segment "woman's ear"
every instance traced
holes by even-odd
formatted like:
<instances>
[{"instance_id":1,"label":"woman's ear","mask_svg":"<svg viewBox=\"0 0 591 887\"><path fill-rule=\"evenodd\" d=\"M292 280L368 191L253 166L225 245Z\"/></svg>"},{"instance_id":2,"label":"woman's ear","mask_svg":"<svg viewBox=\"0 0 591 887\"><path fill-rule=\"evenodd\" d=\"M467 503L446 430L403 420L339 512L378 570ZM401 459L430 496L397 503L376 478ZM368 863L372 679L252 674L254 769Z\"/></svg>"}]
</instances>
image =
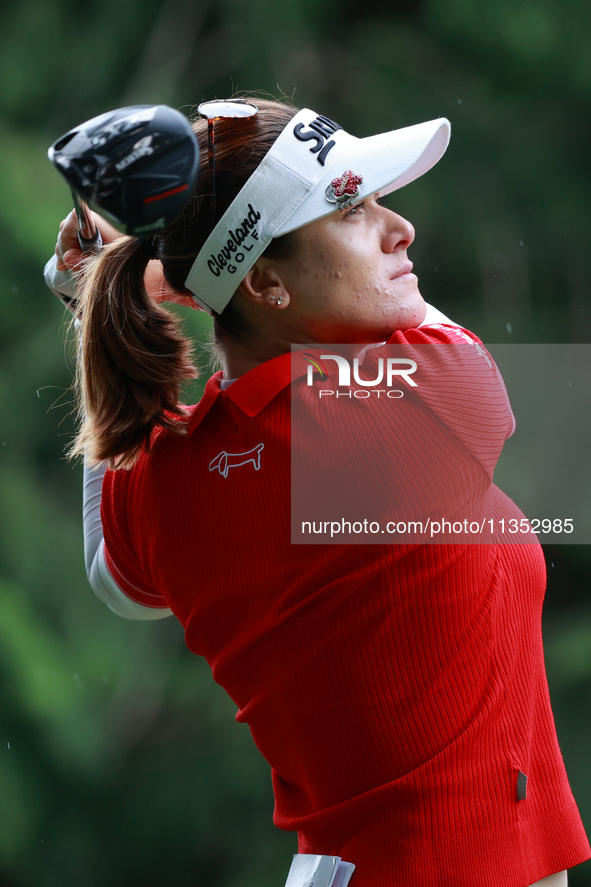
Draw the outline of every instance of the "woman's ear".
<instances>
[{"instance_id":1,"label":"woman's ear","mask_svg":"<svg viewBox=\"0 0 591 887\"><path fill-rule=\"evenodd\" d=\"M242 295L250 302L274 308L286 308L290 301L290 296L276 268L270 265L264 259L259 259L244 278L238 288Z\"/></svg>"}]
</instances>

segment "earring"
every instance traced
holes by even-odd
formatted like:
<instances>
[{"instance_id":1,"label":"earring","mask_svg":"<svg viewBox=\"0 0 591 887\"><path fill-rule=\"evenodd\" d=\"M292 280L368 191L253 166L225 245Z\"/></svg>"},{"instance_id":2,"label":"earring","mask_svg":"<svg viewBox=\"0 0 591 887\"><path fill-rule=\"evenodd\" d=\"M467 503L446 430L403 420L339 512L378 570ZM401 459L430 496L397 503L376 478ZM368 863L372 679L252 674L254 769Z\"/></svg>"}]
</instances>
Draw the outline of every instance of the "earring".
<instances>
[{"instance_id":1,"label":"earring","mask_svg":"<svg viewBox=\"0 0 591 887\"><path fill-rule=\"evenodd\" d=\"M282 296L275 299L275 300L278 306L279 306L283 303L284 299L284 297Z\"/></svg>"}]
</instances>

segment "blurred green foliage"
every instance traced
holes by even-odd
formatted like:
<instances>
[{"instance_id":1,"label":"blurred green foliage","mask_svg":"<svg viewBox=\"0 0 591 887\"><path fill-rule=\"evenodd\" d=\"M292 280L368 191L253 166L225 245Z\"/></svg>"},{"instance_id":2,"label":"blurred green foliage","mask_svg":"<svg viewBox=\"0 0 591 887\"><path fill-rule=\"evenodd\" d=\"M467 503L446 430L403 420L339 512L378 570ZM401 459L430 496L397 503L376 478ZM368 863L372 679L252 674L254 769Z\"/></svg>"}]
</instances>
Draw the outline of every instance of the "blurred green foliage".
<instances>
[{"instance_id":1,"label":"blurred green foliage","mask_svg":"<svg viewBox=\"0 0 591 887\"><path fill-rule=\"evenodd\" d=\"M22 0L0 10L0 264L0 683L0 883L3 887L207 885L211 887L282 884L296 840L272 828L270 775L245 729L232 721L234 706L212 681L206 665L185 651L181 628L171 620L143 625L118 619L93 598L84 577L80 522L80 469L62 458L73 428L69 388L72 368L62 308L44 288L41 271L54 246L58 221L71 209L67 189L46 159L47 146L71 126L113 107L134 102L164 102L189 110L202 98L262 90L320 110L360 136L442 115L450 117L454 132L449 153L433 173L394 196L393 205L414 222L418 236L411 253L427 298L490 342L589 342L591 334L590 165L591 7L584 2L483 0L338 0L248 0L91 0L82 6L69 0ZM548 670L561 744L583 818L591 827L591 656L590 549L585 546L548 546L549 585L545 621ZM573 887L591 884L591 867L587 863L570 874ZM207 337L207 318L186 315L198 340Z\"/></svg>"}]
</instances>

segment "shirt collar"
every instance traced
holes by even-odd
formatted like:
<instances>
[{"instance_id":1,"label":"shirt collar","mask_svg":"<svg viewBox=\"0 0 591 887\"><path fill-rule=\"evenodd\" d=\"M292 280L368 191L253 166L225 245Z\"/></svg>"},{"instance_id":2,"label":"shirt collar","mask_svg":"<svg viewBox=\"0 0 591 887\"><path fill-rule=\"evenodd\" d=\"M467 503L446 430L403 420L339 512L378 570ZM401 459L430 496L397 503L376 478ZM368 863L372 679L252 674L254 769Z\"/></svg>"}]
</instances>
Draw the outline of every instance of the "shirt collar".
<instances>
[{"instance_id":1,"label":"shirt collar","mask_svg":"<svg viewBox=\"0 0 591 887\"><path fill-rule=\"evenodd\" d=\"M192 410L188 425L188 435L192 434L207 414L220 395L229 399L247 415L252 418L263 409L286 387L293 381L307 373L309 362L300 351L283 354L262 363L238 378L229 387L222 391L220 385L223 375L221 371L215 374L208 380L202 398Z\"/></svg>"}]
</instances>

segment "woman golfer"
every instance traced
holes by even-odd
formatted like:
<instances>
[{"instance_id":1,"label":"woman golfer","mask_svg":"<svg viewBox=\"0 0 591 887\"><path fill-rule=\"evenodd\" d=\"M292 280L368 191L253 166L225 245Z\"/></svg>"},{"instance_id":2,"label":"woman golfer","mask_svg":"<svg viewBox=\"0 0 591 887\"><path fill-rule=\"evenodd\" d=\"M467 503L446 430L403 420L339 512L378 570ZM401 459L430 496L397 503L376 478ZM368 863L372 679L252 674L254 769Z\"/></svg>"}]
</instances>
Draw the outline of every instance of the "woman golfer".
<instances>
[{"instance_id":1,"label":"woman golfer","mask_svg":"<svg viewBox=\"0 0 591 887\"><path fill-rule=\"evenodd\" d=\"M257 99L258 108L245 102L206 103L194 125L203 157L195 195L181 218L148 242L115 236L98 218L107 246L89 265L80 290L81 339L78 375L84 416L74 452L85 454L85 532L87 565L93 590L116 612L131 619L158 618L173 613L183 623L189 648L207 659L273 770L276 825L298 833L298 850L287 882L295 887L345 884L350 876L354 887L555 887L566 884L566 870L591 854L564 771L548 697L539 626L546 571L540 547L527 529L514 545L494 534L524 516L492 483L494 464L514 425L501 378L479 340L424 303L407 252L415 236L411 224L381 203L381 198L430 170L446 150L450 124L440 119L358 140L318 113ZM335 543L329 522L301 521L304 537L293 542L290 521L290 435L294 411L309 424L295 431L298 464L311 463L311 475L345 510L349 490L372 504L379 486L409 510L390 525L390 537L355 537L364 515L344 514ZM194 374L188 345L160 301L193 301L212 314L222 366L195 407L179 405L179 385ZM80 261L72 217L61 226L58 272ZM416 513L434 522L415 540L397 528ZM360 441L384 443L365 461ZM492 530L490 539L470 537L474 526ZM449 516L451 537L436 539Z\"/></svg>"}]
</instances>

